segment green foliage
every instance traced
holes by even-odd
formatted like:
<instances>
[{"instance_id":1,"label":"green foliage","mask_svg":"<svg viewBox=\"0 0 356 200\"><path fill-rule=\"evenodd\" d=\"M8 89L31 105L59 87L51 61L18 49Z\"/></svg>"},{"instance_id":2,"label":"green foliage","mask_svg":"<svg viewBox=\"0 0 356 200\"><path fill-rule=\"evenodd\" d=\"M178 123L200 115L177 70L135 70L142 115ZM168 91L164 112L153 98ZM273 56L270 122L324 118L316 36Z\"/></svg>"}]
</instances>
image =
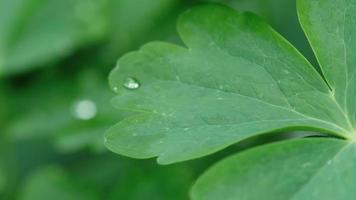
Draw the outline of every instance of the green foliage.
<instances>
[{"instance_id":1,"label":"green foliage","mask_svg":"<svg viewBox=\"0 0 356 200\"><path fill-rule=\"evenodd\" d=\"M126 110L137 113L121 121L109 130L106 136L106 145L111 151L135 158L145 158L158 157L158 163L167 164L201 157L213 153L245 139L267 133L296 130L318 131L339 139L316 138L282 142L253 149L224 160L208 171L199 179L192 192L192 199L353 199L356 180L354 169L356 108L355 100L356 90L355 74L356 30L355 25L356 1L352 0L344 1L298 0L299 19L320 64L324 77L289 43L261 19L250 13L239 13L227 7L214 4L203 5L191 9L183 14L178 21L178 31L186 47L160 42L149 43L138 51L127 54L121 58L109 77L111 86L118 96L113 99L113 105L120 110Z\"/></svg>"},{"instance_id":2,"label":"green foliage","mask_svg":"<svg viewBox=\"0 0 356 200\"><path fill-rule=\"evenodd\" d=\"M60 1L52 0L0 0L0 76L23 72L39 66L69 54L77 48L102 38L106 31L106 24L104 22L105 16L103 12L104 1L91 1L80 0L76 1L64 0Z\"/></svg>"},{"instance_id":3,"label":"green foliage","mask_svg":"<svg viewBox=\"0 0 356 200\"><path fill-rule=\"evenodd\" d=\"M345 21L341 18L346 1L319 4L315 1L299 2L301 20L320 62L327 66L331 72L325 72L326 84L304 58L287 42L267 25L264 20L291 42L315 65L312 51L298 23L294 0L208 0L208 2L218 2L240 11L251 11L261 16L263 20L251 14L239 14L231 9L213 6L206 8L199 6L201 0L73 0L0 0L0 200L43 199L121 199L130 200L153 199L188 199L189 189L200 174L218 160L239 151L275 141L315 134L308 132L290 132L296 129L318 131L345 139L353 137L345 125L344 114L348 114L352 124L352 100L343 99L338 88L343 87L341 73L331 68L345 69L353 64L352 27L344 28L341 24L352 23L353 7L347 7ZM352 156L353 146L347 140L319 138L312 138L280 142L248 150L223 160L207 171L196 183L191 192L192 199L237 199L296 198L345 198L353 188ZM153 160L136 160L120 157L108 151L103 144L105 130L118 122L110 131L108 140L115 151L138 158L159 157L159 162L165 164L211 155L197 160L166 166L157 165ZM108 88L107 75L119 56L154 40L177 43L152 42L137 52L124 56L120 62L122 68L112 73L110 81L118 95L113 101L120 111L113 108L108 101L116 95ZM303 89L326 96L293 97L300 113L308 113L304 117L293 112L285 103L283 96ZM250 125L248 121L274 116L275 123L264 122L264 127ZM350 110L336 118L337 111L333 108L336 100ZM183 41L177 36L175 24L179 14L191 8L179 21L179 31ZM255 106L255 100L234 94L240 93L268 101ZM336 87L335 100L328 102L329 86ZM340 65L343 53L343 42L348 56L345 63ZM347 94L352 94L352 76L349 76ZM328 108L327 113L317 112L315 105ZM336 184L321 185L326 177ZM287 69L294 73L285 76L280 69ZM276 85L272 79L287 78ZM179 83L171 73L176 73L180 81L191 85ZM235 124L241 120L245 124L241 129ZM325 13L319 9L332 9L336 11ZM328 23L319 23L322 18L328 18ZM330 57L329 48L336 50ZM251 187L259 191L251 194ZM316 30L314 24L322 24ZM257 64L266 66L259 69ZM335 80L334 73L340 75ZM345 34L342 42L343 29Z\"/></svg>"},{"instance_id":4,"label":"green foliage","mask_svg":"<svg viewBox=\"0 0 356 200\"><path fill-rule=\"evenodd\" d=\"M174 21L177 10L180 10L180 6L177 0L155 0L150 2L139 0L104 0L100 1L88 0L90 1L82 0L75 1L67 0L60 1L52 0L0 0L0 77L15 74L28 72L34 69L55 63L61 59L69 56L79 49L85 47L92 46L104 41L106 44L100 47L102 59L110 63L122 53L128 50L138 46L149 38L163 37L172 33L174 29L169 27ZM154 33L154 28L162 24L160 33L153 37L147 33Z\"/></svg>"}]
</instances>

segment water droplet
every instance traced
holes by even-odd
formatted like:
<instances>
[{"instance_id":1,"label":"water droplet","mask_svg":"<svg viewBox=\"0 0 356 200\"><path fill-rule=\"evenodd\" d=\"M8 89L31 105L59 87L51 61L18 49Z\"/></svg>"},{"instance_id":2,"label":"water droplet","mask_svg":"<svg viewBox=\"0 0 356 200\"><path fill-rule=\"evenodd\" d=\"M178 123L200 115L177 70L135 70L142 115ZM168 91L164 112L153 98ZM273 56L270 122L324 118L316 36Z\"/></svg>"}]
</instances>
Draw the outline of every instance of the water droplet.
<instances>
[{"instance_id":1,"label":"water droplet","mask_svg":"<svg viewBox=\"0 0 356 200\"><path fill-rule=\"evenodd\" d=\"M114 86L116 87L113 87L114 92L118 92L118 87Z\"/></svg>"},{"instance_id":2,"label":"water droplet","mask_svg":"<svg viewBox=\"0 0 356 200\"><path fill-rule=\"evenodd\" d=\"M218 97L217 100L223 100L223 98L222 97Z\"/></svg>"},{"instance_id":3,"label":"water droplet","mask_svg":"<svg viewBox=\"0 0 356 200\"><path fill-rule=\"evenodd\" d=\"M92 119L96 116L97 112L97 108L94 102L90 100L83 100L76 102L74 105L73 113L76 118L83 120L88 120Z\"/></svg>"},{"instance_id":4,"label":"water droplet","mask_svg":"<svg viewBox=\"0 0 356 200\"><path fill-rule=\"evenodd\" d=\"M139 88L140 86L139 82L134 78L130 77L128 77L125 81L123 85L125 88L132 90Z\"/></svg>"},{"instance_id":5,"label":"water droplet","mask_svg":"<svg viewBox=\"0 0 356 200\"><path fill-rule=\"evenodd\" d=\"M332 160L328 160L327 163L327 165L331 165L332 164Z\"/></svg>"}]
</instances>

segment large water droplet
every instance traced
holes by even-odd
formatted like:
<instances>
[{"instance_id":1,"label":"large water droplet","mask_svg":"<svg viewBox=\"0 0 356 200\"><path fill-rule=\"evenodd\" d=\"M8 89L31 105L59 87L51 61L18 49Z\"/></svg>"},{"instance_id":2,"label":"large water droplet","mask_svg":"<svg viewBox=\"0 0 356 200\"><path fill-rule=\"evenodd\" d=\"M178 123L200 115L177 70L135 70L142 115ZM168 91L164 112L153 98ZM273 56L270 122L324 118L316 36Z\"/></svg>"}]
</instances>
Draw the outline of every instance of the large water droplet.
<instances>
[{"instance_id":1,"label":"large water droplet","mask_svg":"<svg viewBox=\"0 0 356 200\"><path fill-rule=\"evenodd\" d=\"M92 119L96 116L97 112L97 108L94 102L90 100L82 100L75 103L73 109L73 113L76 118L83 120L88 120Z\"/></svg>"},{"instance_id":2,"label":"large water droplet","mask_svg":"<svg viewBox=\"0 0 356 200\"><path fill-rule=\"evenodd\" d=\"M128 77L125 81L123 85L125 88L132 90L139 88L140 86L139 82L134 78L132 77Z\"/></svg>"}]
</instances>

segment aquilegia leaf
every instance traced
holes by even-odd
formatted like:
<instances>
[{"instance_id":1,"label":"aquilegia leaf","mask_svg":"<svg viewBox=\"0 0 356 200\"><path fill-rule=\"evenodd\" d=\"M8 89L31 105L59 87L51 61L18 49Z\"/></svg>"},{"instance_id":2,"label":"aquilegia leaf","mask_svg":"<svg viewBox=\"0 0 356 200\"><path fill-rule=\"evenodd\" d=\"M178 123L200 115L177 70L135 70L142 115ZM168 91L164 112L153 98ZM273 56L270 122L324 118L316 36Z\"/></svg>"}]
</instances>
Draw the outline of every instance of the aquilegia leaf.
<instances>
[{"instance_id":1,"label":"aquilegia leaf","mask_svg":"<svg viewBox=\"0 0 356 200\"><path fill-rule=\"evenodd\" d=\"M346 117L349 126L354 126L356 122L356 36L356 1L354 0L298 0L298 13L301 24L308 38L321 66L326 79L333 91L333 96L337 102ZM353 129L352 132L356 133Z\"/></svg>"},{"instance_id":2,"label":"aquilegia leaf","mask_svg":"<svg viewBox=\"0 0 356 200\"><path fill-rule=\"evenodd\" d=\"M332 90L332 96L335 102L343 113L351 136L349 141L345 141L333 139L306 139L282 142L253 149L226 159L207 171L198 181L193 188L191 195L193 200L223 199L237 199L244 200L265 199L282 200L286 199L301 200L335 199L348 200L354 199L356 194L356 162L356 149L355 136L355 111L356 83L354 78L356 71L356 0L350 0L327 0L323 1L311 0L298 0L298 7L299 17L303 28L315 52L326 79Z\"/></svg>"},{"instance_id":3,"label":"aquilegia leaf","mask_svg":"<svg viewBox=\"0 0 356 200\"><path fill-rule=\"evenodd\" d=\"M145 45L142 49L122 57L110 76L110 84L118 95L112 102L119 109L135 111L137 114L120 122L110 130L106 136L106 147L117 153L136 158L148 158L158 156L158 162L166 164L200 157L217 151L246 138L273 131L287 129L318 130L344 138L352 138L353 127L345 109L335 96L339 95L331 84L332 90L306 59L290 44L259 18L249 12L241 14L229 8L213 4L208 4L191 9L181 16L178 25L179 34L187 47L183 47L166 43L156 42ZM127 81L136 81L138 87L133 88L127 87Z\"/></svg>"},{"instance_id":4,"label":"aquilegia leaf","mask_svg":"<svg viewBox=\"0 0 356 200\"><path fill-rule=\"evenodd\" d=\"M193 200L214 200L218 199L231 200L259 200L263 199L270 200L285 200L289 199L296 200L352 200L355 198L356 176L355 170L356 146L346 141L333 139L323 139L309 138L297 140L286 141L255 148L227 158L208 170L203 176L201 176L193 188L191 195Z\"/></svg>"}]
</instances>

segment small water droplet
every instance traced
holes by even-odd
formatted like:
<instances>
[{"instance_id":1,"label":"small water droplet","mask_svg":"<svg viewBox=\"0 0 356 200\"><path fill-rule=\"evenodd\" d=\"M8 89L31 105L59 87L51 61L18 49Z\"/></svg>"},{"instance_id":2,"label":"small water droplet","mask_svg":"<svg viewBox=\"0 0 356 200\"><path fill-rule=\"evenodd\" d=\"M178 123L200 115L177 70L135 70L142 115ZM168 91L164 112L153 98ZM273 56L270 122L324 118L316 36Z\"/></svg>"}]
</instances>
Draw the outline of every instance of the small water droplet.
<instances>
[{"instance_id":1,"label":"small water droplet","mask_svg":"<svg viewBox=\"0 0 356 200\"><path fill-rule=\"evenodd\" d=\"M92 119L96 116L97 112L97 108L95 103L93 101L89 100L81 100L77 102L76 101L73 107L73 113L76 118L83 120L88 120Z\"/></svg>"},{"instance_id":2,"label":"small water droplet","mask_svg":"<svg viewBox=\"0 0 356 200\"><path fill-rule=\"evenodd\" d=\"M217 100L223 100L223 98L222 97L218 97Z\"/></svg>"},{"instance_id":3,"label":"small water droplet","mask_svg":"<svg viewBox=\"0 0 356 200\"><path fill-rule=\"evenodd\" d=\"M332 160L328 160L327 163L327 165L331 165L332 164Z\"/></svg>"},{"instance_id":4,"label":"small water droplet","mask_svg":"<svg viewBox=\"0 0 356 200\"><path fill-rule=\"evenodd\" d=\"M137 133L133 133L132 136L135 137L139 135Z\"/></svg>"},{"instance_id":5,"label":"small water droplet","mask_svg":"<svg viewBox=\"0 0 356 200\"><path fill-rule=\"evenodd\" d=\"M114 86L116 87L113 87L114 92L118 92L118 87Z\"/></svg>"},{"instance_id":6,"label":"small water droplet","mask_svg":"<svg viewBox=\"0 0 356 200\"><path fill-rule=\"evenodd\" d=\"M132 77L128 77L125 81L123 85L126 88L131 90L138 89L140 86L139 82L134 78Z\"/></svg>"}]
</instances>

